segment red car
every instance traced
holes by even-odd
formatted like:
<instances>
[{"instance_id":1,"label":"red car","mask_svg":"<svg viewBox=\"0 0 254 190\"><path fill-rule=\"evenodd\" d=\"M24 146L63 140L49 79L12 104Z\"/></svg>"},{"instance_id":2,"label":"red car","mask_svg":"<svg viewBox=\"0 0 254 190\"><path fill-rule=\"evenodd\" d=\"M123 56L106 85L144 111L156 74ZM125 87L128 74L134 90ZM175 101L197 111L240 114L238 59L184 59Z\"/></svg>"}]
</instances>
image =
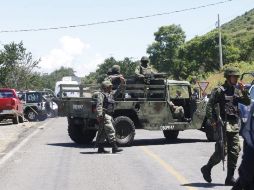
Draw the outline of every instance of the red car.
<instances>
[{"instance_id":1,"label":"red car","mask_svg":"<svg viewBox=\"0 0 254 190\"><path fill-rule=\"evenodd\" d=\"M24 121L23 106L21 101L18 97L16 92L15 89L4 88L0 88L0 121L2 121L4 119L12 119L13 124L23 123Z\"/></svg>"}]
</instances>

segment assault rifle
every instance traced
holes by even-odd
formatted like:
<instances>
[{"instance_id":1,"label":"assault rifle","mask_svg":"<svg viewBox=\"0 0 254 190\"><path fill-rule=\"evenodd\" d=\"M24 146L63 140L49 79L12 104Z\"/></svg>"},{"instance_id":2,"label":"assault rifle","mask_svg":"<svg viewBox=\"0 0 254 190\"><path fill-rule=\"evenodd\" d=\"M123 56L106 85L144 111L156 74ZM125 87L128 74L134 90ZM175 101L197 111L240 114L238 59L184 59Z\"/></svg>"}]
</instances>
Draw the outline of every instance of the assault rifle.
<instances>
[{"instance_id":1,"label":"assault rifle","mask_svg":"<svg viewBox=\"0 0 254 190\"><path fill-rule=\"evenodd\" d=\"M219 104L216 104L215 109L217 119L216 122L216 128L218 136L217 142L219 143L220 158L222 162L223 166L223 171L225 170L224 163L225 159L225 155L224 138L224 132L223 134L224 123L220 115L220 108Z\"/></svg>"}]
</instances>

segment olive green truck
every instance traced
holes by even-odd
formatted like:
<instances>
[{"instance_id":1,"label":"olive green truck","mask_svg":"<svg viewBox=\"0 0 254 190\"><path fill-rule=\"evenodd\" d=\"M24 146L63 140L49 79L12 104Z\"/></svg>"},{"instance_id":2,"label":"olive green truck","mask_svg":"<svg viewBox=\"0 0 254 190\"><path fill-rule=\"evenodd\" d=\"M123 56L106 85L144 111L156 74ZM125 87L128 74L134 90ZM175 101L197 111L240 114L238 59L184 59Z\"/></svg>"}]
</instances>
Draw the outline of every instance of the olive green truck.
<instances>
[{"instance_id":1,"label":"olive green truck","mask_svg":"<svg viewBox=\"0 0 254 190\"><path fill-rule=\"evenodd\" d=\"M113 115L116 134L117 144L124 146L128 146L132 144L135 136L135 131L138 129L153 130L161 130L163 133L165 138L169 140L173 140L177 138L180 131L191 129L198 129L207 133L208 140L211 140L212 136L211 132L205 124L204 120L205 116L206 100L201 98L194 98L192 94L190 82L184 81L168 80L159 78L151 80L147 83L136 84L135 82L127 82L125 86L120 86L117 91L115 99L115 110ZM91 143L96 135L99 126L96 119L96 92L98 92L100 88L99 86L94 86L72 85L60 85L60 91L58 99L59 112L59 116L65 116L68 120L68 132L71 139L78 144L84 144ZM180 119L175 117L174 111L170 103L172 103L176 106L182 106L184 110L184 118ZM72 92L75 96L69 96Z\"/></svg>"}]
</instances>

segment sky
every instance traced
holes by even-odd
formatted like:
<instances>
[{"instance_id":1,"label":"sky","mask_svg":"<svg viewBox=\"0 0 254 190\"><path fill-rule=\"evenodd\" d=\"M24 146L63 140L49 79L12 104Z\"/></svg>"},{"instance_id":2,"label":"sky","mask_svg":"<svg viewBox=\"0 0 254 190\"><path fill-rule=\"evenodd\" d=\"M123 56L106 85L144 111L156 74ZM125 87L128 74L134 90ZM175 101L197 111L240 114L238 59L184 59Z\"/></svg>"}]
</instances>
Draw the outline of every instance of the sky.
<instances>
[{"instance_id":1,"label":"sky","mask_svg":"<svg viewBox=\"0 0 254 190\"><path fill-rule=\"evenodd\" d=\"M90 73L95 71L99 64L103 63L104 59L112 56L121 61L125 57L130 57L134 61L139 60L146 52L147 47L154 42L154 34L160 27L173 24L180 25L185 33L187 41L196 36L202 35L215 28L218 15L219 13L222 24L227 22L238 16L254 8L254 0L233 0L222 4L193 10L180 12L159 16L141 19L82 27L54 30L7 33L0 32L0 49L2 49L4 44L12 42L18 43L22 41L27 51L32 53L34 61L40 59L40 67L39 72L46 73L50 73L62 66L67 67L71 67L76 71L76 75L82 77ZM130 18L168 12L172 12L210 4L220 2L225 0L144 0L39 0L0 0L1 4L0 9L0 31L45 28L76 25L82 25L97 22Z\"/></svg>"}]
</instances>

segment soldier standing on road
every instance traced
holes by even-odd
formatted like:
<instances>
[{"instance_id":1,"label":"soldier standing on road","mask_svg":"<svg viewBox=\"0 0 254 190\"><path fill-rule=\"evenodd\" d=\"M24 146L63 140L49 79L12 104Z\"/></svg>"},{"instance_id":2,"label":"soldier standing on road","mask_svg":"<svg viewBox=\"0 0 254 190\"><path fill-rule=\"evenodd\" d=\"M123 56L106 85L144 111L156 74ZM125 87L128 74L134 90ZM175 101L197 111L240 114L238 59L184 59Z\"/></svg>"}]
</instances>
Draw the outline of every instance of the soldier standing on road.
<instances>
[{"instance_id":1,"label":"soldier standing on road","mask_svg":"<svg viewBox=\"0 0 254 190\"><path fill-rule=\"evenodd\" d=\"M207 106L206 114L209 121L212 125L216 127L216 114L215 110L216 104L219 104L220 111L220 115L224 123L223 130L225 153L228 153L227 164L227 176L225 181L225 185L233 186L236 181L234 178L234 173L236 166L240 150L239 133L238 118L239 120L238 106L238 102L249 106L250 101L247 90L245 90L242 83L238 83L239 87L240 88L236 88L236 86L240 73L238 69L233 67L225 69L224 76L226 80L224 84L213 91L209 100ZM215 151L208 161L208 163L201 168L201 171L205 180L210 183L212 181L211 176L211 169L221 161L220 152L220 147L219 142L216 142L215 147Z\"/></svg>"},{"instance_id":2,"label":"soldier standing on road","mask_svg":"<svg viewBox=\"0 0 254 190\"><path fill-rule=\"evenodd\" d=\"M233 190L253 190L254 188L254 104L252 104L248 118L246 124L242 127L241 132L242 137L243 135L244 140L244 144L242 161L238 170L239 174L239 177L236 183L232 189Z\"/></svg>"},{"instance_id":3,"label":"soldier standing on road","mask_svg":"<svg viewBox=\"0 0 254 190\"><path fill-rule=\"evenodd\" d=\"M115 135L115 130L112 123L112 115L114 111L114 100L112 94L111 95L112 89L112 83L109 81L103 81L101 87L101 91L98 95L97 100L97 104L96 108L97 114L97 120L99 124L99 129L98 131L96 140L98 144L98 153L110 153L104 149L104 142L106 138L107 138L109 142L112 146L112 153L115 153L123 151L117 147Z\"/></svg>"}]
</instances>

